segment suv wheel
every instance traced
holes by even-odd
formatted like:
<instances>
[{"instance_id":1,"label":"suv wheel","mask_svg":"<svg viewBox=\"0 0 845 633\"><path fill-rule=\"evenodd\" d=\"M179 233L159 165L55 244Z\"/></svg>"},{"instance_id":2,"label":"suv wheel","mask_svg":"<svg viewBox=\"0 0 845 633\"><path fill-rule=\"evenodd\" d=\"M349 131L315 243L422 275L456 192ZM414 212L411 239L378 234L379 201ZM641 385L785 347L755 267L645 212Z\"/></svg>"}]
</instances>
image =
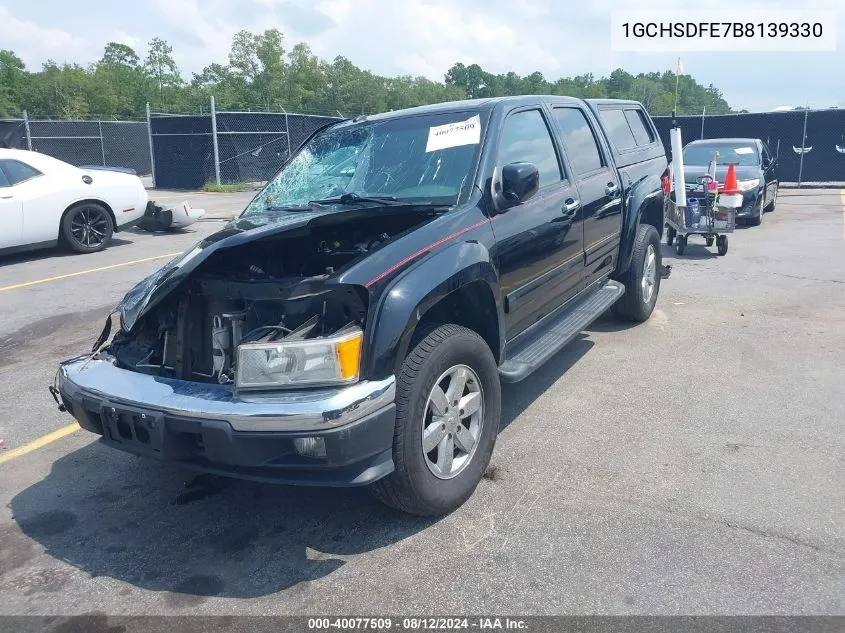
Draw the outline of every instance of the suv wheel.
<instances>
[{"instance_id":1,"label":"suv wheel","mask_svg":"<svg viewBox=\"0 0 845 633\"><path fill-rule=\"evenodd\" d=\"M500 384L496 362L488 346L478 334L462 326L448 324L435 327L415 345L404 361L397 383L397 417L393 445L394 472L370 487L376 497L384 503L412 514L433 516L446 514L458 508L472 495L488 465L499 430L501 402Z\"/></svg>"},{"instance_id":2,"label":"suv wheel","mask_svg":"<svg viewBox=\"0 0 845 633\"><path fill-rule=\"evenodd\" d=\"M637 229L631 262L628 269L617 279L624 284L626 291L622 298L612 306L612 312L619 320L642 322L649 318L656 304L660 286L662 260L660 242L660 238L654 226L642 224ZM682 246L686 242L685 237L677 236L677 243L679 254L683 252Z\"/></svg>"}]
</instances>

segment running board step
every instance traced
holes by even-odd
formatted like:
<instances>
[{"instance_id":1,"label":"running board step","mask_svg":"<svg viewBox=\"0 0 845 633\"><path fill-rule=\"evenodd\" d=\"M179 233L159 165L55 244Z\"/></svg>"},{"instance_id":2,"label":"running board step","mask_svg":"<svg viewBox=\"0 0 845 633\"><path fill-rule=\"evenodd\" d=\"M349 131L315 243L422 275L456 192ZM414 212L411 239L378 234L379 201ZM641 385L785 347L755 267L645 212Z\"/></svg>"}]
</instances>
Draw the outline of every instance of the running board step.
<instances>
[{"instance_id":1,"label":"running board step","mask_svg":"<svg viewBox=\"0 0 845 633\"><path fill-rule=\"evenodd\" d=\"M524 335L524 340L517 340L514 349L508 348L507 359L498 369L503 382L519 382L527 377L570 342L623 295L626 289L620 282L609 280L582 298L575 299L572 305L563 306L558 314L553 314L548 317L549 323L537 323L537 332L529 332Z\"/></svg>"}]
</instances>

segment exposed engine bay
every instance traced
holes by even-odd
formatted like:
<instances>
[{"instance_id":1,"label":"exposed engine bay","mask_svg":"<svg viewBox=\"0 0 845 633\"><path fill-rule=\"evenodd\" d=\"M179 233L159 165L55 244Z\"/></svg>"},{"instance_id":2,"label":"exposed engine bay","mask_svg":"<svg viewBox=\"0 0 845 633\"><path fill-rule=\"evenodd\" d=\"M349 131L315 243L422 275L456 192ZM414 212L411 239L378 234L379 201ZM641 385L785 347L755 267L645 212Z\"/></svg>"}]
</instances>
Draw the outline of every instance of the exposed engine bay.
<instances>
[{"instance_id":1,"label":"exposed engine bay","mask_svg":"<svg viewBox=\"0 0 845 633\"><path fill-rule=\"evenodd\" d=\"M428 213L411 214L373 214L355 221L303 227L214 252L152 309L141 317L130 332L118 331L108 349L119 366L133 371L190 381L226 384L235 381L238 345L248 343L264 343L319 338L355 327L365 328L369 296L362 286L336 283L336 277L343 268L383 246L400 234L430 218Z\"/></svg>"}]
</instances>

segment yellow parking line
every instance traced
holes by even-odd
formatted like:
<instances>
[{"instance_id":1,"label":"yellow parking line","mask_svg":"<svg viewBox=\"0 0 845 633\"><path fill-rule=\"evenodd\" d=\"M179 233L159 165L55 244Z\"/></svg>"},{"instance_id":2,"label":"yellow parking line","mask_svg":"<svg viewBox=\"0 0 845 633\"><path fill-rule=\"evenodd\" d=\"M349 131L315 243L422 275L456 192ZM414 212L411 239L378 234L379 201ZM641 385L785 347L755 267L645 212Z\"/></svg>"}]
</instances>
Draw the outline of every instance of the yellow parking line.
<instances>
[{"instance_id":1,"label":"yellow parking line","mask_svg":"<svg viewBox=\"0 0 845 633\"><path fill-rule=\"evenodd\" d=\"M24 445L12 450L0 453L0 464L1 464L34 451L56 441L73 433L82 428L75 422L36 439Z\"/></svg>"},{"instance_id":2,"label":"yellow parking line","mask_svg":"<svg viewBox=\"0 0 845 633\"><path fill-rule=\"evenodd\" d=\"M165 254L101 267L70 273L55 276L47 278L0 287L0 292L21 288L63 279L98 272L104 271L121 267L168 258L172 258L181 253L177 252L175 253Z\"/></svg>"}]
</instances>

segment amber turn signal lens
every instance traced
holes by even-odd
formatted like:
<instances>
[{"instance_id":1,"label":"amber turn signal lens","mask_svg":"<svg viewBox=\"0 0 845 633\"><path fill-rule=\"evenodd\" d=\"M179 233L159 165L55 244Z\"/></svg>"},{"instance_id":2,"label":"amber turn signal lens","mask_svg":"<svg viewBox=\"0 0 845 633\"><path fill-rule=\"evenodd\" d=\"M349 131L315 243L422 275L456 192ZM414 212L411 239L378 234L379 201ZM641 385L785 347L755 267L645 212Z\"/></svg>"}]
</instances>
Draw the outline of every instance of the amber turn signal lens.
<instances>
[{"instance_id":1,"label":"amber turn signal lens","mask_svg":"<svg viewBox=\"0 0 845 633\"><path fill-rule=\"evenodd\" d=\"M349 380L357 378L359 372L361 351L363 334L358 332L351 337L336 343L336 348L339 364L340 373L343 380Z\"/></svg>"}]
</instances>

